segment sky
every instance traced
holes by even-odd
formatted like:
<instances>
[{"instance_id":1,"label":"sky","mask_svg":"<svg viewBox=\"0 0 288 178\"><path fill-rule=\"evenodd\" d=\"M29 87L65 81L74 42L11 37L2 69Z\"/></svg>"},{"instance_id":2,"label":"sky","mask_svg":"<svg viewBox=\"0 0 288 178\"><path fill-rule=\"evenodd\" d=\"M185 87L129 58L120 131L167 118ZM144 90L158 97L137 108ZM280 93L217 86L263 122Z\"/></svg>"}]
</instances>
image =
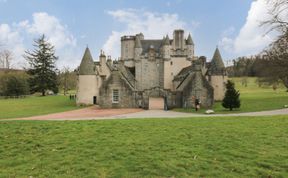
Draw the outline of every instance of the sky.
<instances>
[{"instance_id":1,"label":"sky","mask_svg":"<svg viewBox=\"0 0 288 178\"><path fill-rule=\"evenodd\" d=\"M226 65L233 59L240 56L247 56L259 53L270 43L275 39L275 34L267 34L267 28L259 26L260 22L269 18L268 12L269 6L265 0L200 0L107 0L103 1L85 0L0 0L0 48L12 50L14 59L12 63L14 68L27 67L27 63L23 57L24 50L33 50L33 40L38 38L44 33L50 42L55 46L56 54L59 58L57 62L58 68L69 67L72 69L77 67L80 63L86 46L89 46L90 50L95 61L97 60L101 49L103 49L106 55L111 55L114 60L120 56L120 37L124 35L133 35L142 32L147 39L162 39L167 33L171 39L174 29L184 29L186 37L191 33L195 46L195 56L206 56L208 60L212 58L216 46L218 46Z\"/></svg>"}]
</instances>

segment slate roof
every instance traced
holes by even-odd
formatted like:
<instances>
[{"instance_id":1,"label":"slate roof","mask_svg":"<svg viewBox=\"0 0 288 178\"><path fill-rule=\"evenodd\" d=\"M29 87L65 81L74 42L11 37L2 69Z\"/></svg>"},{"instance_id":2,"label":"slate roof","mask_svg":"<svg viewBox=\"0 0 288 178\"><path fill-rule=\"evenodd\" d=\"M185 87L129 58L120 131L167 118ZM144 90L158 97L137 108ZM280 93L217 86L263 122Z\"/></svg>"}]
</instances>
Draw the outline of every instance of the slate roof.
<instances>
[{"instance_id":1,"label":"slate roof","mask_svg":"<svg viewBox=\"0 0 288 178\"><path fill-rule=\"evenodd\" d=\"M80 65L79 70L79 75L94 75L95 73L94 68L94 64L93 59L90 52L89 48L87 47L85 50L85 52Z\"/></svg>"},{"instance_id":2,"label":"slate roof","mask_svg":"<svg viewBox=\"0 0 288 178\"><path fill-rule=\"evenodd\" d=\"M181 81L187 77L187 75L189 75L192 71L193 66L191 65L189 66L184 68L174 77L174 81Z\"/></svg>"},{"instance_id":3,"label":"slate roof","mask_svg":"<svg viewBox=\"0 0 288 178\"><path fill-rule=\"evenodd\" d=\"M170 43L169 36L167 34L166 37L165 37L163 45L170 45Z\"/></svg>"},{"instance_id":4,"label":"slate roof","mask_svg":"<svg viewBox=\"0 0 288 178\"><path fill-rule=\"evenodd\" d=\"M141 40L142 50L143 48L143 53L145 53L149 52L150 47L153 47L155 51L156 52L160 53L162 45L162 40Z\"/></svg>"},{"instance_id":5,"label":"slate roof","mask_svg":"<svg viewBox=\"0 0 288 178\"><path fill-rule=\"evenodd\" d=\"M187 43L186 41L187 45L194 45L194 43L190 34L190 32L187 39Z\"/></svg>"},{"instance_id":6,"label":"slate roof","mask_svg":"<svg viewBox=\"0 0 288 178\"><path fill-rule=\"evenodd\" d=\"M210 71L212 75L222 75L225 69L225 65L224 64L219 50L218 47L217 47L215 51L212 59L210 63L209 71Z\"/></svg>"}]
</instances>

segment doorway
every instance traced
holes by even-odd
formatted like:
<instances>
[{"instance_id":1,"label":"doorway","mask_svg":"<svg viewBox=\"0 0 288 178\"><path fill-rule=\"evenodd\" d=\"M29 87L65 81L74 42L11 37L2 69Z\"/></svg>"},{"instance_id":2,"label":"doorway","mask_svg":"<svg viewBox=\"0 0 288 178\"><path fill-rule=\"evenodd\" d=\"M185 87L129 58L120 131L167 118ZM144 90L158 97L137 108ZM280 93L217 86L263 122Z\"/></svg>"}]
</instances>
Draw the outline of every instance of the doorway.
<instances>
[{"instance_id":1,"label":"doorway","mask_svg":"<svg viewBox=\"0 0 288 178\"><path fill-rule=\"evenodd\" d=\"M93 104L96 105L97 103L97 96L93 96Z\"/></svg>"},{"instance_id":2,"label":"doorway","mask_svg":"<svg viewBox=\"0 0 288 178\"><path fill-rule=\"evenodd\" d=\"M149 97L149 110L164 110L164 98L162 97Z\"/></svg>"}]
</instances>

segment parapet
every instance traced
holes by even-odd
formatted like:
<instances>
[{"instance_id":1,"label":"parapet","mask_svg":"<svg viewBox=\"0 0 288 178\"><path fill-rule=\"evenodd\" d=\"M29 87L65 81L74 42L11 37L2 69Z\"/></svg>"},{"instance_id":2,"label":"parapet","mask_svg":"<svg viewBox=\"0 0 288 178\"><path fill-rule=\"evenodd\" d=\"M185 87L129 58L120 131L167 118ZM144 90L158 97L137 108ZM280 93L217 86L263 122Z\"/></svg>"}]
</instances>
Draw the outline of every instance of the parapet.
<instances>
[{"instance_id":1,"label":"parapet","mask_svg":"<svg viewBox=\"0 0 288 178\"><path fill-rule=\"evenodd\" d=\"M136 37L134 36L125 36L127 35L121 37L121 41L135 40Z\"/></svg>"}]
</instances>

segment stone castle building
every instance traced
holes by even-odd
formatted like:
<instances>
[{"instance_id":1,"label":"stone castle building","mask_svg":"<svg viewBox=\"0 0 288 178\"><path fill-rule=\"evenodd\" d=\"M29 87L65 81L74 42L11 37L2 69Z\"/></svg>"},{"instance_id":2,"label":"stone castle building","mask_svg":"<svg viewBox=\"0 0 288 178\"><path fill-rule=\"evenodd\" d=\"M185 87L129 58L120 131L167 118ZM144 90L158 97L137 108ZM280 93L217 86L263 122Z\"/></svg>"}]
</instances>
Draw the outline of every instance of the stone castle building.
<instances>
[{"instance_id":1,"label":"stone castle building","mask_svg":"<svg viewBox=\"0 0 288 178\"><path fill-rule=\"evenodd\" d=\"M134 108L138 107L146 109L153 108L153 102L160 102L161 108L165 109L185 107L194 107L196 98L201 101L201 107L210 108L215 100L222 100L224 96L225 84L227 77L224 64L219 51L217 47L211 62L207 62L205 56L197 57L194 54L194 43L190 34L185 39L183 30L175 30L171 40L168 35L162 39L151 40L145 39L142 33L131 36L123 36L121 39L121 58L117 61L112 61L110 57L106 57L102 50L98 61L95 63L87 46L79 68L77 95L77 104L98 104L104 108Z\"/></svg>"}]
</instances>

